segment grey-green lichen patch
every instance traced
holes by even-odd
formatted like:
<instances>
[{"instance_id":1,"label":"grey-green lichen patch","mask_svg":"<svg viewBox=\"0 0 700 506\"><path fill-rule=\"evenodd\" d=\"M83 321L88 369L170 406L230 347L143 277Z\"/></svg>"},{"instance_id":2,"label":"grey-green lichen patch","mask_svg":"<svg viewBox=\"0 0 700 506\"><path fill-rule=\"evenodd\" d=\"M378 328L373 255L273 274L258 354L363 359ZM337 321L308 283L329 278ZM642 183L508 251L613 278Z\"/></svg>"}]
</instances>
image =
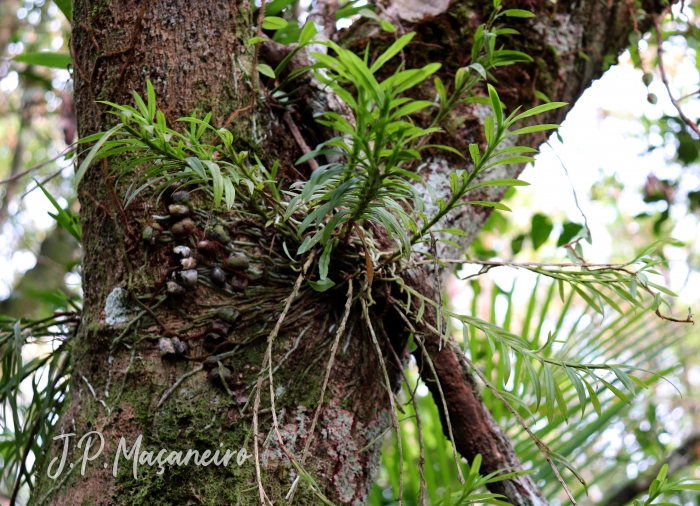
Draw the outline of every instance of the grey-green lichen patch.
<instances>
[{"instance_id":1,"label":"grey-green lichen patch","mask_svg":"<svg viewBox=\"0 0 700 506\"><path fill-rule=\"evenodd\" d=\"M280 426L280 433L285 446L295 457L300 458L303 447L308 436L308 430L310 423L310 419L304 406L298 406L287 423L284 423L285 415L284 409L278 418L278 422ZM275 469L280 465L291 466L288 458L281 448L273 430L271 430L266 439L261 457L261 463L263 467Z\"/></svg>"},{"instance_id":2,"label":"grey-green lichen patch","mask_svg":"<svg viewBox=\"0 0 700 506\"><path fill-rule=\"evenodd\" d=\"M130 314L134 312L135 310L134 306L129 302L129 297L126 291L119 287L115 287L106 298L104 310L105 322L108 325L114 325L127 322L130 318Z\"/></svg>"}]
</instances>

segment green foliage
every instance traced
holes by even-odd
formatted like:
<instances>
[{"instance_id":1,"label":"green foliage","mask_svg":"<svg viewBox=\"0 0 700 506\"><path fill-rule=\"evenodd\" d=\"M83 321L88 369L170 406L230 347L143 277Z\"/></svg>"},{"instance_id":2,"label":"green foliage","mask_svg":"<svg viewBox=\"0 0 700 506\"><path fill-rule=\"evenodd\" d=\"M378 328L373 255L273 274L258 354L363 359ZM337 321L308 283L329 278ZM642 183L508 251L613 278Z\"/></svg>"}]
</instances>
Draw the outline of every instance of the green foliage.
<instances>
[{"instance_id":1,"label":"green foliage","mask_svg":"<svg viewBox=\"0 0 700 506\"><path fill-rule=\"evenodd\" d=\"M260 24L262 29L273 31L276 42L299 43L276 68L257 62L257 70L266 77L281 80L269 94L283 104L290 96L283 90L295 77L310 70L350 108L350 117L326 111L318 121L338 134L301 158L299 164L323 155L327 162L312 173L310 180L284 190L278 177L279 162L262 163L261 154L244 150L232 131L212 125L211 113L200 119L196 113L178 120L185 128L175 129L157 109L154 87L147 81L145 99L134 92L134 106L106 103L119 122L110 130L82 139L82 143L94 143L74 178L78 184L93 163L117 155L128 161L117 169L118 183L130 185L124 193L126 206L145 194L159 196L172 182L201 190L213 209L251 215L282 233L284 250L314 259L320 279L307 281L314 290L327 291L337 285L329 276L338 260L338 245L347 245L354 230L362 243L370 286L374 261L380 257L372 237L361 226L370 220L396 241L396 251L382 252L382 266L390 265L397 277L381 279L399 285L406 295L405 312L414 322L422 323L427 303L440 314L437 333L448 337L455 324L463 326L463 354L484 364L485 399L498 419L505 419L505 407L528 419L547 421L545 432L553 435L580 407L582 422L589 402L599 418L573 437L579 446L631 402L639 387L645 388L656 378L634 376L628 371L643 371L640 360L613 362L619 354L608 353L615 334L592 333L585 348L556 350L562 343L560 333L574 298L585 303L587 313L609 319L613 309L621 316L609 328L625 331L650 303L644 294L653 296L652 310L658 311L662 293L674 296L668 289L647 279L662 262L650 257L654 244L627 264L600 266L585 265L579 240L590 238L583 226L567 223L558 240L571 256L572 265L512 265L554 279L543 303L547 306L560 295L563 306L556 330L539 342L546 306L535 334L527 335L536 303L533 295L521 334L509 329L511 315L502 323L450 311L405 285L400 276L403 267L415 265L418 257L440 262L413 247L433 239L432 234L464 235L459 229L436 229L440 219L461 206L475 205L510 211L503 203L471 200L470 192L486 186L514 187L528 184L514 179L484 180L495 166L533 162L529 146L503 146L508 138L558 128L552 124L529 124L528 118L566 105L535 93L545 104L521 113L519 108L508 113L491 83L485 86L485 96L477 94L477 87L493 77L493 68L533 60L529 55L497 46L498 36L518 33L496 23L505 17L530 18L532 13L519 9L502 10L499 0L486 23L476 29L470 64L456 72L454 83L447 86L437 74L441 66L433 63L419 69L406 69L402 62L388 78L385 67L413 40L413 32L400 37L373 61L326 41L331 54L313 53L318 63L280 77L293 55L313 41L319 29L311 22L301 27L283 17L291 1L273 0ZM28 340L52 335L71 336L66 320L12 322L0 328L0 347L3 369L0 378L0 405L11 406L13 432L6 426L0 449L9 470L31 485L29 470L19 471L30 451L39 455L36 433L44 442L67 389L66 340L59 348L23 365L21 350ZM451 147L430 144L431 137L445 125L456 107L464 103L485 105L491 112L484 121L485 146L469 145L471 167L450 174L448 197L431 196L437 212L429 216L415 184L425 184L418 173L424 150L434 148L465 157ZM479 475L480 457L466 468L467 481L457 486L447 443L441 437L435 405L423 430L442 466L439 473L427 469L431 502L446 506L478 503L503 504L500 496L483 492L483 486L521 473ZM570 460L573 441L562 449L536 446L544 455L528 453L533 445L518 448L550 482L555 480L542 469L545 458L565 465L583 482ZM534 215L530 235L535 251L549 239L554 226L546 215ZM40 186L57 210L52 216L79 241L81 233L77 220ZM339 17L357 14L379 23L386 32L396 29L372 10L351 1L338 13ZM688 482L667 483L660 475L649 500L664 492L688 489ZM29 53L16 60L39 65L70 64L42 52L35 61ZM415 452L407 451L398 466L409 469L415 483L424 470L415 467ZM311 475L292 460L300 476L324 504L329 504ZM33 396L25 413L20 408L20 383L32 381ZM254 46L268 39L256 35L247 42ZM660 348L651 344L642 352L649 355ZM413 98L437 94L435 101ZM694 154L686 147L679 157ZM369 286L361 297L372 298ZM48 382L36 379L47 372ZM407 406L409 417L419 415ZM147 167L136 175L136 166ZM449 324L443 333L442 318Z\"/></svg>"},{"instance_id":2,"label":"green foliage","mask_svg":"<svg viewBox=\"0 0 700 506\"><path fill-rule=\"evenodd\" d=\"M51 68L66 69L72 62L71 56L65 53L45 52L40 52L38 53L23 53L14 57L14 61L25 63L32 65L42 66Z\"/></svg>"},{"instance_id":3,"label":"green foliage","mask_svg":"<svg viewBox=\"0 0 700 506\"><path fill-rule=\"evenodd\" d=\"M354 225L372 220L398 241L398 253L409 259L413 244L423 241L441 218L453 209L466 204L508 209L496 202L466 201L462 198L471 191L484 186L515 186L527 184L518 180L506 179L475 182L476 178L498 165L533 161L532 157L513 154L535 151L522 145L498 150L498 146L508 137L552 129L557 125L538 125L507 131L523 119L566 105L562 103L549 103L519 114L517 109L505 119L501 102L494 88L488 85L489 100L494 116L486 118L485 127L488 144L483 155L475 144L469 147L475 165L472 171L458 170L450 178L452 194L449 200L437 199L438 212L429 219L423 212L422 199L414 184L422 181L414 169L426 148L452 149L427 143L429 136L440 130L438 125L482 77L474 68L457 74L455 92L448 98L442 93L442 103L430 127L421 129L409 117L437 105L432 102L412 99L404 94L422 83L439 69L439 64L430 64L421 69L398 70L389 78L379 81L374 75L411 41L415 34L410 33L401 37L371 64L332 42L324 42L337 56L312 53L318 61L316 77L338 95L354 113L350 119L333 112L324 113L318 122L342 134L328 140L300 159L299 164L321 154L338 158L314 171L309 181L295 186L287 205L277 190L277 183L257 157L254 166L246 161L248 153L234 149L234 136L228 130L211 126L211 113L200 120L195 115L177 120L190 125L182 134L168 127L164 117L157 109L154 88L148 81L146 102L134 91L135 107L104 102L113 108L120 122L109 131L85 138L81 142L96 142L80 166L75 180L79 182L92 162L117 154L129 153L131 161L119 170L120 180L141 164L152 163L126 191L126 206L145 189L156 185L159 193L173 181L203 187L212 194L215 209L224 200L230 209L242 189L246 192L245 203L268 222L281 214L288 224L287 235L293 241L302 239L296 253L300 255L320 244L329 258L335 241L348 237ZM485 51L478 61L491 61L491 67L520 61L516 55L510 60L483 41L477 46ZM316 32L312 24L307 24L301 32L300 47L311 42ZM289 57L274 70L261 63L258 70L267 75L278 75ZM316 289L326 289L331 286L323 275ZM276 20L269 26L282 27ZM353 88L354 96L345 88Z\"/></svg>"},{"instance_id":4,"label":"green foliage","mask_svg":"<svg viewBox=\"0 0 700 506\"><path fill-rule=\"evenodd\" d=\"M0 417L3 421L0 437L0 456L5 465L0 479L8 480L16 494L22 484L26 484L32 489L36 476L35 470L43 458L42 446L47 444L52 428L57 422L59 413L69 386L69 340L76 323L76 313L65 312L60 315L41 319L22 321L0 316ZM49 347L49 351L34 353L35 357L25 362L22 355L31 347L41 350ZM64 306L69 307L74 303L65 297ZM51 342L56 339L60 339L52 349ZM34 455L35 462L28 461L30 454Z\"/></svg>"},{"instance_id":5,"label":"green foliage","mask_svg":"<svg viewBox=\"0 0 700 506\"><path fill-rule=\"evenodd\" d=\"M653 480L649 488L648 497L643 501L634 499L633 506L647 506L653 504L670 504L666 502L653 502L661 496L685 491L700 491L700 479L694 478L684 478L677 480L671 481L666 477L668 470L668 464L664 464L662 467L655 480Z\"/></svg>"},{"instance_id":6,"label":"green foliage","mask_svg":"<svg viewBox=\"0 0 700 506\"><path fill-rule=\"evenodd\" d=\"M500 494L488 493L476 493L481 489L489 484L495 483L528 473L527 471L509 472L506 470L494 472L482 477L479 473L482 459L481 455L477 455L471 463L470 470L465 482L458 491L454 492L448 486L442 499L438 500L435 504L445 506L464 506L483 503L497 505L506 505L511 504L505 501L501 501L506 498Z\"/></svg>"},{"instance_id":7,"label":"green foliage","mask_svg":"<svg viewBox=\"0 0 700 506\"><path fill-rule=\"evenodd\" d=\"M64 14L68 21L72 21L72 9L71 0L55 0L54 2L62 13Z\"/></svg>"},{"instance_id":8,"label":"green foliage","mask_svg":"<svg viewBox=\"0 0 700 506\"><path fill-rule=\"evenodd\" d=\"M420 459L420 451L423 451L425 460L428 464L424 471L426 486L426 498L433 504L448 506L466 505L475 503L488 504L508 504L501 501L502 495L485 493L484 486L527 472L509 473L505 470L485 476L480 475L481 455L477 456L470 466L465 462L460 463L465 479L464 484L459 483L450 443L442 435L442 429L437 407L431 395L422 396L415 393L417 385L411 373L411 384L404 392L408 398L413 391L419 411L418 415L410 399L406 400L401 409L404 415L401 434L403 439L404 457L402 465L405 479L404 504L411 506L418 505L420 474L419 467L415 465ZM383 472L379 477L380 484L375 484L370 497L370 504L377 506L384 504L396 504L386 498L390 493L392 498L399 492L398 469L399 464L396 449L396 437L393 433L390 438L386 438L382 455ZM422 448L418 437L416 416L420 417L424 444Z\"/></svg>"},{"instance_id":9,"label":"green foliage","mask_svg":"<svg viewBox=\"0 0 700 506\"><path fill-rule=\"evenodd\" d=\"M57 211L56 214L48 212L48 214L57 221L58 224L68 232L80 243L82 242L82 230L79 221L79 217L73 213L68 209L63 209L48 191L39 182L35 181L35 182Z\"/></svg>"},{"instance_id":10,"label":"green foliage","mask_svg":"<svg viewBox=\"0 0 700 506\"><path fill-rule=\"evenodd\" d=\"M160 195L168 185L175 181L184 186L197 186L208 192L214 209L223 205L230 210L238 198L267 222L276 213L281 214L283 204L276 179L277 162L269 170L255 154L250 162L248 152L235 150L233 133L223 128L214 128L211 124L211 112L200 120L194 115L177 120L187 126L181 133L168 127L162 112L156 110L156 98L152 84L148 81L146 102L135 92L134 97L137 107L119 105L107 102L121 122L108 131L84 138L81 143L97 141L81 164L75 179L78 184L92 163L119 153L130 153L129 163L119 169L118 180L131 176L134 168L142 164L151 163L150 167L131 183L125 193L125 205L129 205L143 190L156 188L156 194Z\"/></svg>"},{"instance_id":11,"label":"green foliage","mask_svg":"<svg viewBox=\"0 0 700 506\"><path fill-rule=\"evenodd\" d=\"M353 224L369 220L381 225L392 238L398 237L404 254L410 253L410 240L404 229L415 230L415 224L399 203L420 206L421 199L411 182L421 179L406 167L421 157L416 145L418 140L437 130L419 128L407 120L407 116L433 105L429 102L398 96L422 82L440 67L436 63L417 70L398 71L390 78L378 83L374 74L413 38L413 34L407 34L399 39L370 66L353 53L332 43L326 43L336 52L337 57L316 53L311 53L327 70L326 76L317 72L317 78L329 87L350 107L354 114L354 124L336 113L326 112L318 122L346 135L332 138L298 161L302 162L319 155L341 156L342 162L335 162L319 167L290 204L284 218L292 216L302 204L312 203L300 228L302 234L311 224L318 228L314 235L306 237L297 254L302 254L318 243L325 245L334 233L343 236L349 233ZM350 84L356 92L356 98L343 88L342 84Z\"/></svg>"},{"instance_id":12,"label":"green foliage","mask_svg":"<svg viewBox=\"0 0 700 506\"><path fill-rule=\"evenodd\" d=\"M538 213L533 216L532 223L532 227L530 235L532 241L533 249L536 250L546 242L550 235L553 229L553 225L550 219L546 216L540 213Z\"/></svg>"}]
</instances>

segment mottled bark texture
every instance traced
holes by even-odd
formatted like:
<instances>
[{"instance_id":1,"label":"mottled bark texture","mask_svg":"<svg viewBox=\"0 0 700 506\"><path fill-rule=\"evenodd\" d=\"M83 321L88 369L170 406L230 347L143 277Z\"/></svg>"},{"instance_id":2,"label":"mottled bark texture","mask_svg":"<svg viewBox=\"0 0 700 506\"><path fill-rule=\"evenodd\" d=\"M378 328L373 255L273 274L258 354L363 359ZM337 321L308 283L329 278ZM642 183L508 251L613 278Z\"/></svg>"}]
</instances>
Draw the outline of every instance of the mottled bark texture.
<instances>
[{"instance_id":1,"label":"mottled bark texture","mask_svg":"<svg viewBox=\"0 0 700 506\"><path fill-rule=\"evenodd\" d=\"M190 203L195 230L189 237L142 242L140 233L148 225L170 227L177 221L153 218L165 214L164 204L147 195L124 209L120 203L133 174L118 182L110 173L125 163L119 156L94 164L79 187L84 243L84 320L74 348L72 397L59 425L59 433L103 432L107 444L102 457L89 463L84 477L78 468L53 482L43 475L32 499L36 504L259 504L253 462L223 467L170 466L159 476L157 466L140 465L138 478L132 477L131 462L122 459L116 479L111 472L119 438L124 437L130 446L143 433L143 448L179 450L253 449L251 397L265 351L267 338L299 273L290 271L273 228L241 217L211 214L205 198L195 195ZM301 153L288 125L260 94L253 109L253 52L246 42L252 36L253 16L249 2L162 0L75 0L72 45L75 65L76 107L81 137L109 127L112 120L98 100L131 103L132 89L144 94L146 78L152 80L170 127L179 116L212 110L216 127L230 122L240 149L256 153L266 163L280 159L281 175L291 182L301 176L292 163ZM355 311L342 338L306 466L324 494L336 504L364 505L378 465L379 443L359 453L390 424L389 402L374 347ZM530 2L523 6L536 12L536 20L513 22L524 35L507 43L532 55L536 63L502 69L497 87L507 105L533 105L535 88L543 91L552 99L573 102L601 71L604 54L618 55L632 27L626 1L568 3ZM333 338L345 304L345 287L320 295L303 286L273 347L276 405L285 447L300 459L310 431ZM518 464L510 444L480 400L473 381L462 374L457 357L425 333L427 346L445 391L458 449L467 460L482 452L485 472ZM491 8L491 2L454 2L446 13L433 5L433 14L402 28L419 32L404 54L409 68L439 60L446 83L467 60L472 33ZM245 274L227 272L227 289L213 289L210 267L219 259L196 253L201 283L160 303L164 285L179 264L171 249L178 244L194 247L202 238L215 242L220 253L229 240L252 264ZM270 428L269 386L264 383L259 429L263 483L270 498L280 505L296 476ZM456 112L440 141L464 151L469 142L484 143L479 124L484 112L466 106ZM301 90L299 95L314 101L300 104L290 117L310 147L327 135L310 119L313 109L334 99ZM361 49L371 41L373 51L388 45L393 38L367 22L338 35L341 43ZM438 191L446 191L445 176L464 162L434 153L421 173ZM467 244L489 216L487 210L466 207L445 221L468 232ZM515 505L545 502L528 478L499 487ZM376 283L377 327L391 331L404 326L385 302L386 288ZM188 345L187 359L159 356L159 338L176 336ZM412 286L434 294L436 272L412 271ZM405 358L405 331L378 338L385 351L390 344ZM303 482L295 494L295 504L320 503ZM206 362L204 356L227 351L220 365ZM74 463L82 453L73 440L68 457ZM438 399L434 379L423 366L425 380ZM400 6L386 5L386 14L403 15ZM517 176L521 167L507 167L500 172ZM501 198L500 193L488 191L479 200ZM643 5L649 14L661 9L658 4ZM62 450L56 443L44 465ZM231 317L234 306L241 314L241 320ZM455 257L455 251L441 250L441 255ZM564 110L546 121L563 119ZM432 98L433 91L426 87L420 92ZM210 230L213 223L222 225L220 232ZM541 139L524 139L533 146Z\"/></svg>"}]
</instances>

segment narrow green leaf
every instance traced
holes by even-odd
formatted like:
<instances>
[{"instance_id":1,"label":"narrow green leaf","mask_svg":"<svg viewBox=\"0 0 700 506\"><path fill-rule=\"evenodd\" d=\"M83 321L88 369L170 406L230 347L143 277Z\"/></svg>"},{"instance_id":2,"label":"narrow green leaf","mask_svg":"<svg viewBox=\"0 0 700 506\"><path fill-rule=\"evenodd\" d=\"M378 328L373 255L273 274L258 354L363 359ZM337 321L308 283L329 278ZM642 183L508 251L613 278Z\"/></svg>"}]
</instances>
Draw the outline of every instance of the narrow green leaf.
<instances>
[{"instance_id":1,"label":"narrow green leaf","mask_svg":"<svg viewBox=\"0 0 700 506\"><path fill-rule=\"evenodd\" d=\"M618 389L608 382L602 379L603 378L598 378L613 394L623 401L628 404L631 404L631 401L629 397L624 393Z\"/></svg>"},{"instance_id":2,"label":"narrow green leaf","mask_svg":"<svg viewBox=\"0 0 700 506\"><path fill-rule=\"evenodd\" d=\"M488 84L487 87L494 116L499 129L503 129L503 114L500 100L496 91L494 87L490 84Z\"/></svg>"},{"instance_id":3,"label":"narrow green leaf","mask_svg":"<svg viewBox=\"0 0 700 506\"><path fill-rule=\"evenodd\" d=\"M123 126L122 124L118 124L103 135L91 149L86 157L81 164L74 178L74 184L76 188L79 184L93 160L98 153L105 142L115 133L120 130Z\"/></svg>"},{"instance_id":4,"label":"narrow green leaf","mask_svg":"<svg viewBox=\"0 0 700 506\"><path fill-rule=\"evenodd\" d=\"M149 118L152 122L154 120L156 113L156 97L154 88L150 79L146 81L147 89L147 105L149 114Z\"/></svg>"},{"instance_id":5,"label":"narrow green leaf","mask_svg":"<svg viewBox=\"0 0 700 506\"><path fill-rule=\"evenodd\" d=\"M568 103L564 102L551 102L533 108L520 114L513 119L510 123L514 123L525 118L555 109L568 105Z\"/></svg>"},{"instance_id":6,"label":"narrow green leaf","mask_svg":"<svg viewBox=\"0 0 700 506\"><path fill-rule=\"evenodd\" d=\"M554 411L556 395L554 378L551 370L547 364L543 364L546 396L546 400L547 420L551 423L554 417Z\"/></svg>"},{"instance_id":7,"label":"narrow green leaf","mask_svg":"<svg viewBox=\"0 0 700 506\"><path fill-rule=\"evenodd\" d=\"M82 243L82 233L80 225L76 217L73 216L63 209L48 191L39 182L35 180L35 182L57 211L57 214L49 213L58 223L63 228L67 231L80 243Z\"/></svg>"},{"instance_id":8,"label":"narrow green leaf","mask_svg":"<svg viewBox=\"0 0 700 506\"><path fill-rule=\"evenodd\" d=\"M486 166L480 170L486 170L490 168L498 165L515 164L526 163L530 163L534 162L535 158L528 156L510 156L512 157L507 157L493 162Z\"/></svg>"},{"instance_id":9,"label":"narrow green leaf","mask_svg":"<svg viewBox=\"0 0 700 506\"><path fill-rule=\"evenodd\" d=\"M484 131L486 140L489 146L493 145L495 140L494 119L492 116L487 116L484 121Z\"/></svg>"},{"instance_id":10,"label":"narrow green leaf","mask_svg":"<svg viewBox=\"0 0 700 506\"><path fill-rule=\"evenodd\" d=\"M324 248L323 252L319 260L319 271L320 281L324 281L327 279L330 261L330 255L334 246L333 241L329 241Z\"/></svg>"},{"instance_id":11,"label":"narrow green leaf","mask_svg":"<svg viewBox=\"0 0 700 506\"><path fill-rule=\"evenodd\" d=\"M437 92L440 99L440 103L444 106L447 102L447 97L445 87L441 79L437 77L433 79L433 81Z\"/></svg>"},{"instance_id":12,"label":"narrow green leaf","mask_svg":"<svg viewBox=\"0 0 700 506\"><path fill-rule=\"evenodd\" d=\"M515 179L494 179L478 183L470 187L466 191L468 192L480 187L493 186L529 186L529 183L521 180Z\"/></svg>"},{"instance_id":13,"label":"narrow green leaf","mask_svg":"<svg viewBox=\"0 0 700 506\"><path fill-rule=\"evenodd\" d=\"M618 379L627 389L632 395L636 395L636 391L634 387L634 384L626 373L625 373L620 369L616 367L612 367L611 369Z\"/></svg>"},{"instance_id":14,"label":"narrow green leaf","mask_svg":"<svg viewBox=\"0 0 700 506\"><path fill-rule=\"evenodd\" d=\"M273 16L266 16L263 21L262 27L267 30L278 30L283 28L287 26L288 22L284 19L279 17Z\"/></svg>"},{"instance_id":15,"label":"narrow green leaf","mask_svg":"<svg viewBox=\"0 0 700 506\"><path fill-rule=\"evenodd\" d=\"M647 281L647 285L648 285L670 296L677 297L678 297L678 295L669 289L657 284Z\"/></svg>"},{"instance_id":16,"label":"narrow green leaf","mask_svg":"<svg viewBox=\"0 0 700 506\"><path fill-rule=\"evenodd\" d=\"M319 32L314 22L308 21L304 26L301 31L299 42L300 47L307 45L315 36Z\"/></svg>"},{"instance_id":17,"label":"narrow green leaf","mask_svg":"<svg viewBox=\"0 0 700 506\"><path fill-rule=\"evenodd\" d=\"M384 31L392 33L396 31L396 27L393 24L386 20L381 20L380 25L381 27Z\"/></svg>"},{"instance_id":18,"label":"narrow green leaf","mask_svg":"<svg viewBox=\"0 0 700 506\"><path fill-rule=\"evenodd\" d=\"M224 186L223 180L219 166L215 163L211 161L207 160L202 160L202 163L208 168L211 175L212 179L214 198L214 206L219 208L223 196Z\"/></svg>"},{"instance_id":19,"label":"narrow green leaf","mask_svg":"<svg viewBox=\"0 0 700 506\"><path fill-rule=\"evenodd\" d=\"M477 144L471 143L473 144L469 144L469 151L473 161L475 165L478 165L480 161L480 152Z\"/></svg>"},{"instance_id":20,"label":"narrow green leaf","mask_svg":"<svg viewBox=\"0 0 700 506\"><path fill-rule=\"evenodd\" d=\"M513 211L507 206L499 202L483 201L467 201L459 204L459 206L468 205L476 205L493 208L499 210L509 212Z\"/></svg>"},{"instance_id":21,"label":"narrow green leaf","mask_svg":"<svg viewBox=\"0 0 700 506\"><path fill-rule=\"evenodd\" d=\"M582 382L583 381L588 391L589 397L598 416L602 416L602 411L600 402L595 391L588 381L584 378L582 378Z\"/></svg>"},{"instance_id":22,"label":"narrow green leaf","mask_svg":"<svg viewBox=\"0 0 700 506\"><path fill-rule=\"evenodd\" d=\"M559 128L559 124L542 124L540 125L535 125L527 127L522 128L509 133L505 136L506 138L512 136L517 135L521 135L538 132Z\"/></svg>"},{"instance_id":23,"label":"narrow green leaf","mask_svg":"<svg viewBox=\"0 0 700 506\"><path fill-rule=\"evenodd\" d=\"M36 52L34 53L23 53L14 57L14 61L25 63L31 65L43 66L51 68L66 69L72 62L71 55L66 53L46 52Z\"/></svg>"},{"instance_id":24,"label":"narrow green leaf","mask_svg":"<svg viewBox=\"0 0 700 506\"><path fill-rule=\"evenodd\" d=\"M235 188L230 178L228 177L223 177L224 187L224 198L227 208L230 209L233 207L235 200Z\"/></svg>"},{"instance_id":25,"label":"narrow green leaf","mask_svg":"<svg viewBox=\"0 0 700 506\"><path fill-rule=\"evenodd\" d=\"M529 11L521 9L510 9L502 11L500 14L509 17L526 18L530 18L535 17L535 14Z\"/></svg>"},{"instance_id":26,"label":"narrow green leaf","mask_svg":"<svg viewBox=\"0 0 700 506\"><path fill-rule=\"evenodd\" d=\"M487 76L485 68L481 64L477 63L473 63L466 68L470 69L474 69L484 80L487 79Z\"/></svg>"},{"instance_id":27,"label":"narrow green leaf","mask_svg":"<svg viewBox=\"0 0 700 506\"><path fill-rule=\"evenodd\" d=\"M585 290L578 287L577 284L572 284L573 288L595 311L602 315L604 315L603 309L599 306L596 302Z\"/></svg>"},{"instance_id":28,"label":"narrow green leaf","mask_svg":"<svg viewBox=\"0 0 700 506\"><path fill-rule=\"evenodd\" d=\"M570 368L565 366L564 369L567 375L571 381L577 393L577 394L581 408L581 416L583 417L585 413L585 409L587 400L585 388L581 379L576 371Z\"/></svg>"}]
</instances>

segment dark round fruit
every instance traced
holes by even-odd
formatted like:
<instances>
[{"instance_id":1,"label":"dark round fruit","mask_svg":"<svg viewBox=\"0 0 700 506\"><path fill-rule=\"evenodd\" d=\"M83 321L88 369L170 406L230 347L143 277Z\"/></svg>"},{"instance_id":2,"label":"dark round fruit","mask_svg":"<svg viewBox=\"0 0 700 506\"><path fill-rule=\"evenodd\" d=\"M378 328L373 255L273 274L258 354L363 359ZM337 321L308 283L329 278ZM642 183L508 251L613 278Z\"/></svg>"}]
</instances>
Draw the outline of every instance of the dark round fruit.
<instances>
[{"instance_id":1,"label":"dark round fruit","mask_svg":"<svg viewBox=\"0 0 700 506\"><path fill-rule=\"evenodd\" d=\"M190 196L189 192L185 190L179 190L172 194L172 198L173 202L177 203L181 203L189 200Z\"/></svg>"},{"instance_id":2,"label":"dark round fruit","mask_svg":"<svg viewBox=\"0 0 700 506\"><path fill-rule=\"evenodd\" d=\"M206 240L202 240L197 243L197 250L200 254L205 256L212 257L216 255L216 249L214 245L211 241Z\"/></svg>"},{"instance_id":3,"label":"dark round fruit","mask_svg":"<svg viewBox=\"0 0 700 506\"><path fill-rule=\"evenodd\" d=\"M174 237L179 238L183 238L187 237L192 234L195 229L195 224L192 219L186 218L176 223L171 227L171 231Z\"/></svg>"},{"instance_id":4,"label":"dark round fruit","mask_svg":"<svg viewBox=\"0 0 700 506\"><path fill-rule=\"evenodd\" d=\"M247 279L237 276L233 276L229 283L230 283L232 290L238 292L245 292L247 288L248 284Z\"/></svg>"},{"instance_id":5,"label":"dark round fruit","mask_svg":"<svg viewBox=\"0 0 700 506\"><path fill-rule=\"evenodd\" d=\"M213 283L218 286L223 286L226 281L226 273L218 266L211 269L210 274L210 278Z\"/></svg>"}]
</instances>

